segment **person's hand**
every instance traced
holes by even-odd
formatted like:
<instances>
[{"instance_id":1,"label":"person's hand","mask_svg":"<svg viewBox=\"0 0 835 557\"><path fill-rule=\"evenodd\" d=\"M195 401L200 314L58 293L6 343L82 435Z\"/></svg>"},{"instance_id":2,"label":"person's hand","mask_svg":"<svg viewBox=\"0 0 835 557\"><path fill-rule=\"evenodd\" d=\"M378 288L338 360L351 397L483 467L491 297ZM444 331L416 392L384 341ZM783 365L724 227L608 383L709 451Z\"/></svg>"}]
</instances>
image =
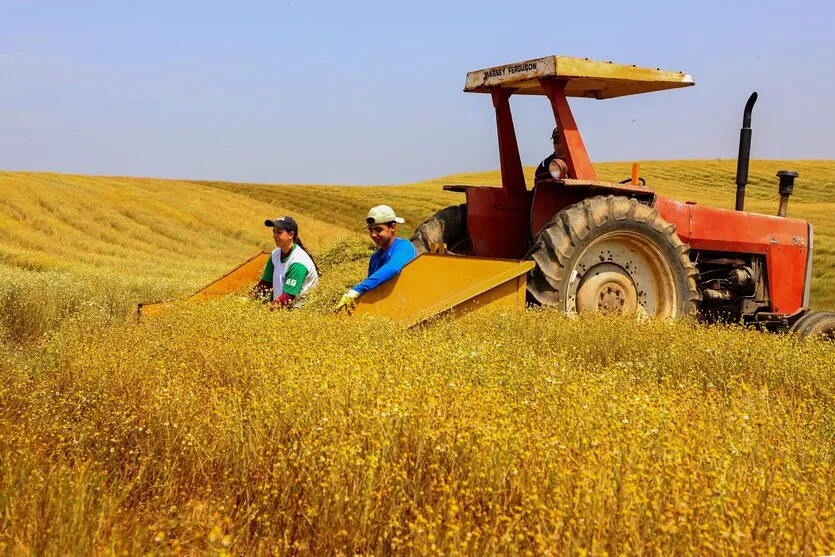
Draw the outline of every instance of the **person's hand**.
<instances>
[{"instance_id":1,"label":"person's hand","mask_svg":"<svg viewBox=\"0 0 835 557\"><path fill-rule=\"evenodd\" d=\"M290 308L295 297L286 293L282 293L282 294L273 300L270 304L270 311L275 310L283 308Z\"/></svg>"},{"instance_id":2,"label":"person's hand","mask_svg":"<svg viewBox=\"0 0 835 557\"><path fill-rule=\"evenodd\" d=\"M263 281L259 281L250 291L247 297L252 300L263 301L269 301L272 288L271 282Z\"/></svg>"},{"instance_id":3,"label":"person's hand","mask_svg":"<svg viewBox=\"0 0 835 557\"><path fill-rule=\"evenodd\" d=\"M355 308L357 304L357 300L360 295L360 293L352 289L351 289L343 295L340 300L335 309L336 312L343 310L347 312L350 315Z\"/></svg>"}]
</instances>

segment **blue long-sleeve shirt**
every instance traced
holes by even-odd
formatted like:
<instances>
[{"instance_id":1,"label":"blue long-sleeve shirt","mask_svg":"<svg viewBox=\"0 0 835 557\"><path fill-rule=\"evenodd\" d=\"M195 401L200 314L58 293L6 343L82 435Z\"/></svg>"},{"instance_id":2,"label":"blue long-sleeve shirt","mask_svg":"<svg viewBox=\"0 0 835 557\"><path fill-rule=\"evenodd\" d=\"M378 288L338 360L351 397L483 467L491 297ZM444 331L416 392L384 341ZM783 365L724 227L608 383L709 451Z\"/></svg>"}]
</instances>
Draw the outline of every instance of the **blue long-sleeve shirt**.
<instances>
[{"instance_id":1,"label":"blue long-sleeve shirt","mask_svg":"<svg viewBox=\"0 0 835 557\"><path fill-rule=\"evenodd\" d=\"M416 250L409 240L396 237L391 246L386 250L379 249L372 254L369 264L368 278L356 285L353 289L361 294L366 292L389 280L397 275L407 263L416 257Z\"/></svg>"}]
</instances>

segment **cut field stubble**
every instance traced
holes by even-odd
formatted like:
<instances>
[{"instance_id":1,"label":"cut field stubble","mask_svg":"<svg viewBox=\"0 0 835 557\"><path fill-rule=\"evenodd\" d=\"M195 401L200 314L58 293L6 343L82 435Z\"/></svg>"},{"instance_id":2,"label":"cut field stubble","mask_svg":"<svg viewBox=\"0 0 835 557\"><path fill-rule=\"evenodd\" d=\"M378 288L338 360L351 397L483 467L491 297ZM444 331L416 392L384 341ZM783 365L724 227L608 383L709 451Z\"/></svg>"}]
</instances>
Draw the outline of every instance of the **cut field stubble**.
<instances>
[{"instance_id":1,"label":"cut field stubble","mask_svg":"<svg viewBox=\"0 0 835 557\"><path fill-rule=\"evenodd\" d=\"M498 173L478 173L408 186L367 188L220 184L0 172L0 331L4 381L0 387L0 449L7 458L0 474L0 548L9 553L51 554L193 552L351 554L617 553L704 554L822 554L835 552L835 486L830 472L835 460L835 350L830 346L733 328L708 328L676 323L572 319L546 311L481 315L404 332L387 323L331 316L334 300L364 274L369 243L356 226L368 206L388 202L406 215L410 226L443 206L462 202L460 195L440 192L441 183L497 184ZM200 306L176 308L162 319L136 325L132 319L136 302L187 293L259 249L271 247L263 219L287 213L298 216L305 242L319 258L324 278L305 311L269 313L264 306L231 298ZM813 302L817 309L835 309L835 224L831 221L834 162L753 161L748 208L773 213L776 208L776 168L796 168L802 173L788 211L816 223ZM644 176L665 196L728 207L733 203L733 163L729 161L643 162ZM597 165L604 179L628 176L629 164Z\"/></svg>"}]
</instances>

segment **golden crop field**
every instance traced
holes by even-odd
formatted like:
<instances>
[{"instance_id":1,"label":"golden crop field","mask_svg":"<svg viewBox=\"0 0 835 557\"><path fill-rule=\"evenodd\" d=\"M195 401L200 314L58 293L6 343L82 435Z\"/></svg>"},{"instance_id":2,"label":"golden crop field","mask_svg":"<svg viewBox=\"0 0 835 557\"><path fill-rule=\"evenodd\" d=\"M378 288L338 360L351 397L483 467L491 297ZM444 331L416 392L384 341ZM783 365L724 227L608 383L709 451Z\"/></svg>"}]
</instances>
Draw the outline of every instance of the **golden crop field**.
<instances>
[{"instance_id":1,"label":"golden crop field","mask_svg":"<svg viewBox=\"0 0 835 557\"><path fill-rule=\"evenodd\" d=\"M497 184L497 172L460 175L413 185L382 187L260 185L0 172L0 406L0 549L7 554L242 554L603 555L626 554L818 555L835 553L835 346L739 328L593 317L571 318L549 310L493 311L404 331L385 320L332 315L333 303L364 274L371 246L359 227L369 206L387 202L408 218L408 226L464 196L439 191L442 183ZM135 322L136 302L186 294L272 242L262 220L287 213L298 217L302 238L323 267L322 281L304 310L269 312L263 305L232 296L214 302L173 307L164 317ZM776 169L800 170L789 215L811 219L816 230L813 306L835 310L835 161L752 161L747 209L776 212ZM641 172L661 195L727 207L734 203L734 161L646 162ZM596 165L603 178L626 177L628 164Z\"/></svg>"}]
</instances>

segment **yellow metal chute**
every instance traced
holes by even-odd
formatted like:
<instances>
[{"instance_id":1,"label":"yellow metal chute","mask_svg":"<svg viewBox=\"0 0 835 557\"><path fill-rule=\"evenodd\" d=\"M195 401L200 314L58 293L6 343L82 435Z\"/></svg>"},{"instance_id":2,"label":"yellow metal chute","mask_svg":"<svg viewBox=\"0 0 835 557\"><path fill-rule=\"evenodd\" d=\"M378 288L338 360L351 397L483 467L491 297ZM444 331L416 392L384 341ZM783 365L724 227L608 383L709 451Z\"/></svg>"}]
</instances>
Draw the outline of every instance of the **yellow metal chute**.
<instances>
[{"instance_id":1,"label":"yellow metal chute","mask_svg":"<svg viewBox=\"0 0 835 557\"><path fill-rule=\"evenodd\" d=\"M512 260L432 254L421 255L408 264L398 276L361 296L355 312L388 317L406 327L410 327L437 315L450 311L459 316L487 307L524 307L526 292L526 273L535 266L533 261ZM184 299L140 303L138 307L138 316L161 316L169 304L180 302L188 303L205 301L227 294L238 293L258 282L270 253L260 252Z\"/></svg>"},{"instance_id":2,"label":"yellow metal chute","mask_svg":"<svg viewBox=\"0 0 835 557\"><path fill-rule=\"evenodd\" d=\"M496 259L479 257L431 254L425 253L410 262L397 277L362 295L354 312L385 316L408 328L447 311L453 311L457 317L487 307L524 307L526 292L526 273L535 266L534 261Z\"/></svg>"},{"instance_id":3,"label":"yellow metal chute","mask_svg":"<svg viewBox=\"0 0 835 557\"><path fill-rule=\"evenodd\" d=\"M270 251L261 251L246 260L227 273L205 285L193 294L180 301L189 302L197 302L209 300L227 294L235 293L254 286L260 279L266 263L270 256ZM138 316L158 316L163 314L166 306L179 300L157 301L138 303Z\"/></svg>"}]
</instances>

